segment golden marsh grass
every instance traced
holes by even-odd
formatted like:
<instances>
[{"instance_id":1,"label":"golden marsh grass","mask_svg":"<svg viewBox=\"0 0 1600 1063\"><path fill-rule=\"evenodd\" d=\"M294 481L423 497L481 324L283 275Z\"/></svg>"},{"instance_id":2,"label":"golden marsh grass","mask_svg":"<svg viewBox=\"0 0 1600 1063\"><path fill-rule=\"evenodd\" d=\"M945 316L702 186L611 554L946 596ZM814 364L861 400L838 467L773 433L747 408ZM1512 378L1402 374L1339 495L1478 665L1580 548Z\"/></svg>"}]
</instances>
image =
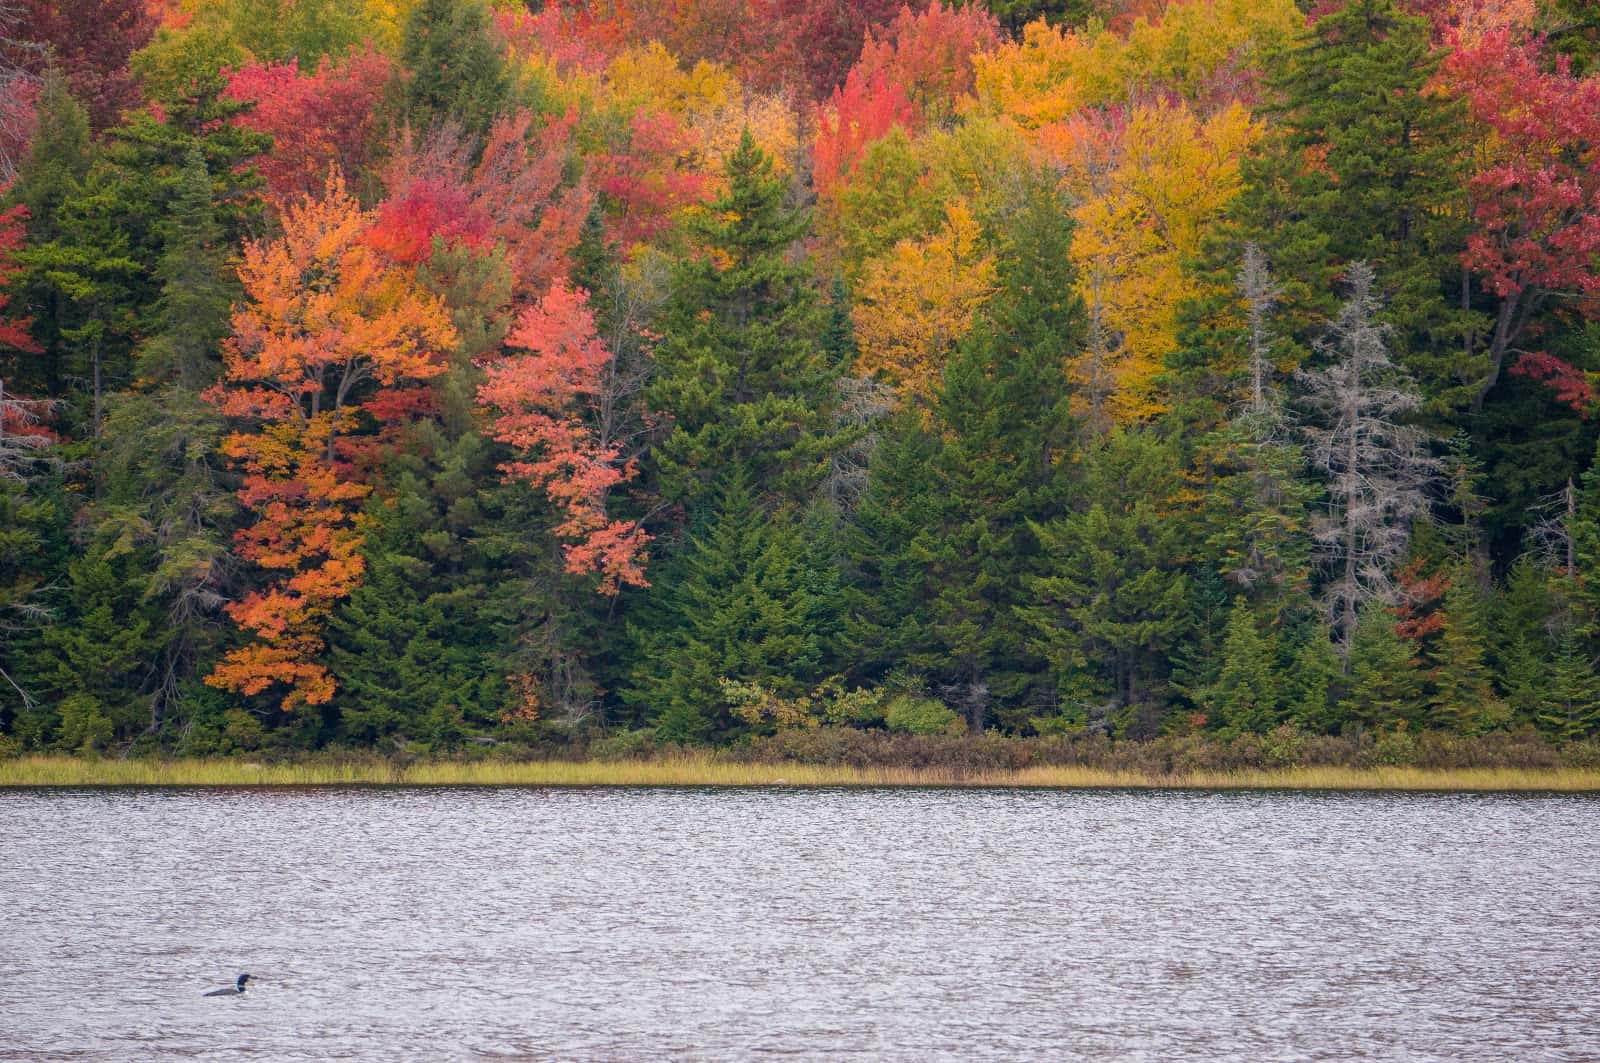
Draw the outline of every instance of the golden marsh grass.
<instances>
[{"instance_id":1,"label":"golden marsh grass","mask_svg":"<svg viewBox=\"0 0 1600 1063\"><path fill-rule=\"evenodd\" d=\"M706 754L649 760L420 762L404 765L378 760L270 763L228 759L84 759L62 756L30 756L0 761L0 787L80 787L409 785L424 786L670 786L693 787L786 786L807 787L895 787L1228 789L1583 792L1600 791L1600 771L1589 769L1540 769L1484 768L1436 770L1408 767L1314 767L1159 775L1067 766L1041 766L1012 771L961 771L945 768L866 768L786 763L742 763Z\"/></svg>"}]
</instances>

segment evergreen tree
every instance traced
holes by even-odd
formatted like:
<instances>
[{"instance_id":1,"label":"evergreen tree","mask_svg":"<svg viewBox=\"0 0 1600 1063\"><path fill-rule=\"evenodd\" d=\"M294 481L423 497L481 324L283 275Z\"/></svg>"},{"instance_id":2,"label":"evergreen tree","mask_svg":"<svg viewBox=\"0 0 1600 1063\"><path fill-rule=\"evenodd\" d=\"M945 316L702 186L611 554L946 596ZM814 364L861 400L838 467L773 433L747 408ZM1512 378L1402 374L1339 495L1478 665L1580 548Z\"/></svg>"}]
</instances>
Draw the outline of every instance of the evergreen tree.
<instances>
[{"instance_id":1,"label":"evergreen tree","mask_svg":"<svg viewBox=\"0 0 1600 1063\"><path fill-rule=\"evenodd\" d=\"M358 744L410 739L449 749L467 735L495 729L512 704L507 684L517 586L507 571L491 561L478 537L494 526L470 475L485 444L469 435L452 447L435 433L430 440L445 450L432 461L419 457L403 460L392 479L391 496L370 506L370 527L364 543L365 579L335 614L329 637L329 666L340 688L335 696L339 737Z\"/></svg>"},{"instance_id":2,"label":"evergreen tree","mask_svg":"<svg viewBox=\"0 0 1600 1063\"><path fill-rule=\"evenodd\" d=\"M1342 722L1334 706L1344 705L1339 691L1342 680L1341 663L1324 631L1320 627L1312 630L1296 651L1287 674L1287 696L1291 720L1300 728L1318 734L1334 732Z\"/></svg>"},{"instance_id":3,"label":"evergreen tree","mask_svg":"<svg viewBox=\"0 0 1600 1063\"><path fill-rule=\"evenodd\" d=\"M1600 677L1596 673L1594 662L1575 624L1564 624L1557 636L1542 708L1535 720L1540 728L1558 739L1571 740L1594 734L1600 727Z\"/></svg>"},{"instance_id":4,"label":"evergreen tree","mask_svg":"<svg viewBox=\"0 0 1600 1063\"><path fill-rule=\"evenodd\" d=\"M213 208L211 179L199 146L192 144L165 227L164 250L155 271L161 293L152 317L153 333L138 350L135 363L142 386L109 398L100 454L98 497L85 515L96 549L108 558L131 557L140 576L129 580L124 591L136 601L161 607L163 620L154 634L156 679L150 689L150 732L158 731L169 708L198 693L194 679L206 670L222 640L219 617L230 573L228 532L238 509L224 461L217 449L225 428L221 415L200 397L201 389L215 381L220 363L220 343L229 330L229 309L237 291Z\"/></svg>"},{"instance_id":5,"label":"evergreen tree","mask_svg":"<svg viewBox=\"0 0 1600 1063\"><path fill-rule=\"evenodd\" d=\"M403 28L399 59L410 75L404 89L404 115L416 131L426 131L444 122L457 123L468 135L482 135L509 103L512 84L500 43L495 39L488 7L480 0L421 0L411 8Z\"/></svg>"},{"instance_id":6,"label":"evergreen tree","mask_svg":"<svg viewBox=\"0 0 1600 1063\"><path fill-rule=\"evenodd\" d=\"M1147 706L1153 699L1169 655L1182 640L1186 628L1185 603L1191 581L1183 569L1185 524L1174 510L1180 490L1173 447L1144 432L1128 430L1116 432L1097 450L1086 456L1081 509L1035 528L1049 567L1029 581L1031 604L1019 611L1034 632L1033 646L1061 678L1087 669L1099 674L1122 709Z\"/></svg>"},{"instance_id":7,"label":"evergreen tree","mask_svg":"<svg viewBox=\"0 0 1600 1063\"><path fill-rule=\"evenodd\" d=\"M1030 600L1029 580L1047 565L1029 523L1059 512L1068 490L1067 454L1073 438L1063 366L1065 357L1081 345L1084 315L1081 302L1074 294L1070 219L1053 192L1035 186L1004 234L998 289L978 323L950 361L933 407L927 473L899 469L917 479L918 493L897 500L904 512L892 518L880 511L873 519L897 522L914 536L906 546L890 542L899 571L918 583L897 590L916 602L915 617L893 623L907 656L897 664L928 676L946 702L961 709L973 730L982 729L995 709L1011 714L1000 722L1022 722L1053 698L1039 682L1041 669L1028 644L1028 628L1016 610Z\"/></svg>"},{"instance_id":8,"label":"evergreen tree","mask_svg":"<svg viewBox=\"0 0 1600 1063\"><path fill-rule=\"evenodd\" d=\"M1428 20L1407 14L1397 0L1351 0L1328 8L1290 52L1270 86L1280 99L1269 111L1276 131L1263 151L1245 163L1245 189L1234 207L1244 238L1258 241L1284 280L1285 318L1292 336L1304 347L1333 308L1328 296L1347 262L1367 260L1377 273L1385 306L1380 319L1394 328L1401 362L1421 381L1432 409L1441 413L1470 404L1488 368L1487 355L1470 347L1475 316L1458 308L1466 221L1459 207L1464 198L1462 105L1430 89L1440 56L1432 50Z\"/></svg>"},{"instance_id":9,"label":"evergreen tree","mask_svg":"<svg viewBox=\"0 0 1600 1063\"><path fill-rule=\"evenodd\" d=\"M57 618L52 609L51 587L62 582L72 547L66 535L68 512L56 473L13 478L0 475L0 734L14 734L33 749L46 746L52 738L56 718L38 672L44 656L40 645L44 633Z\"/></svg>"},{"instance_id":10,"label":"evergreen tree","mask_svg":"<svg viewBox=\"0 0 1600 1063\"><path fill-rule=\"evenodd\" d=\"M66 80L56 69L45 73L34 107L34 132L14 183L9 190L9 200L25 205L30 213L29 238L34 242L44 242L54 237L53 225L63 202L71 197L87 173L92 159L87 111L72 95Z\"/></svg>"},{"instance_id":11,"label":"evergreen tree","mask_svg":"<svg viewBox=\"0 0 1600 1063\"><path fill-rule=\"evenodd\" d=\"M1463 567L1454 572L1444 598L1441 627L1432 652L1436 662L1429 675L1432 691L1428 705L1428 721L1432 726L1464 733L1475 733L1501 726L1509 721L1510 711L1494 690L1491 671L1486 660L1486 636L1483 605L1470 570Z\"/></svg>"},{"instance_id":12,"label":"evergreen tree","mask_svg":"<svg viewBox=\"0 0 1600 1063\"><path fill-rule=\"evenodd\" d=\"M658 736L673 741L698 741L727 732L734 724L719 690L722 678L756 683L780 696L798 696L823 676L837 632L829 627L838 610L828 559L810 542L801 524L783 512L766 512L745 472L734 465L717 494L709 516L692 529L687 546L659 572L659 591L630 631L637 647L630 686L622 696L655 725Z\"/></svg>"},{"instance_id":13,"label":"evergreen tree","mask_svg":"<svg viewBox=\"0 0 1600 1063\"><path fill-rule=\"evenodd\" d=\"M921 411L909 407L898 412L885 425L870 458L866 487L854 510L844 537L850 577L845 592L848 608L845 643L852 649L845 663L856 678L872 684L901 666L932 640L927 630L926 597L932 590L920 552L938 517L942 482L933 464L939 440L928 430Z\"/></svg>"},{"instance_id":14,"label":"evergreen tree","mask_svg":"<svg viewBox=\"0 0 1600 1063\"><path fill-rule=\"evenodd\" d=\"M1347 688L1339 707L1345 719L1375 728L1384 728L1398 724L1418 730L1423 721L1422 676L1410 643L1397 634L1392 617L1380 603L1373 602L1361 609L1349 651L1349 674Z\"/></svg>"},{"instance_id":15,"label":"evergreen tree","mask_svg":"<svg viewBox=\"0 0 1600 1063\"><path fill-rule=\"evenodd\" d=\"M59 714L58 742L65 748L102 747L111 741L129 739L146 724L153 670L150 665L162 618L154 608L128 593L126 565L89 555L70 563L52 625L44 632L35 674Z\"/></svg>"},{"instance_id":16,"label":"evergreen tree","mask_svg":"<svg viewBox=\"0 0 1600 1063\"><path fill-rule=\"evenodd\" d=\"M1532 556L1524 555L1512 567L1506 578L1504 588L1495 603L1493 648L1497 669L1497 684L1516 722L1532 723L1541 710L1554 652L1549 626L1554 608L1549 577L1546 571Z\"/></svg>"},{"instance_id":17,"label":"evergreen tree","mask_svg":"<svg viewBox=\"0 0 1600 1063\"><path fill-rule=\"evenodd\" d=\"M1246 603L1238 600L1230 612L1223 647L1223 666L1210 698L1215 716L1225 728L1237 732L1265 733L1277 723L1280 715L1280 693L1282 686L1274 665L1274 647L1270 638L1262 634L1256 616Z\"/></svg>"},{"instance_id":18,"label":"evergreen tree","mask_svg":"<svg viewBox=\"0 0 1600 1063\"><path fill-rule=\"evenodd\" d=\"M655 354L655 374L646 396L652 407L671 419L672 429L654 455L658 488L670 500L693 506L716 476L735 467L761 488L802 502L825 473L830 455L844 442L833 433L832 410L838 373L819 341L825 321L806 263L793 261L791 251L806 229L806 215L784 206L784 183L747 129L725 165L727 188L690 227L700 252L680 263L674 275L671 300L658 331L663 335Z\"/></svg>"}]
</instances>

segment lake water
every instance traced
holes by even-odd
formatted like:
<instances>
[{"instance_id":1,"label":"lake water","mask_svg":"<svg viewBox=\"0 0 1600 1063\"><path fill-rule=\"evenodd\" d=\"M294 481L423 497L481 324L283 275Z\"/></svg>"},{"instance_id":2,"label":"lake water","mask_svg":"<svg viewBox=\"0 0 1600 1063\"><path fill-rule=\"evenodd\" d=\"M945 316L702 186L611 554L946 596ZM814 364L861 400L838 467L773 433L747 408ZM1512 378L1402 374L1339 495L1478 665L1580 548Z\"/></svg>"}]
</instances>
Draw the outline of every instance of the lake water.
<instances>
[{"instance_id":1,"label":"lake water","mask_svg":"<svg viewBox=\"0 0 1600 1063\"><path fill-rule=\"evenodd\" d=\"M0 792L0 1059L258 1058L271 1059L817 1059L1600 1060L1600 800L1582 797L877 790L478 790L374 789ZM243 998L201 998L242 970L258 979Z\"/></svg>"}]
</instances>

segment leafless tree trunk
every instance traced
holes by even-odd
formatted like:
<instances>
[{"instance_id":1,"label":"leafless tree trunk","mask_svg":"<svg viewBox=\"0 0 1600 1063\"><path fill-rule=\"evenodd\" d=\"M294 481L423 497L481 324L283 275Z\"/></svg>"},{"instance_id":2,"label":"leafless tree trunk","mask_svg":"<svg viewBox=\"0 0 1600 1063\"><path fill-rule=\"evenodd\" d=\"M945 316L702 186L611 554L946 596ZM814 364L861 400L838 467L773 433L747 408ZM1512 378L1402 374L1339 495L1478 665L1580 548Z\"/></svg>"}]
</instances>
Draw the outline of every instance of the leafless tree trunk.
<instances>
[{"instance_id":1,"label":"leafless tree trunk","mask_svg":"<svg viewBox=\"0 0 1600 1063\"><path fill-rule=\"evenodd\" d=\"M1412 523L1429 515L1428 493L1440 470L1421 431L1403 421L1421 402L1414 384L1392 361L1387 347L1388 329L1375 320L1380 307L1374 288L1374 272L1366 262L1356 262L1349 268L1351 294L1316 351L1331 362L1323 369L1298 374L1315 423L1307 429L1310 461L1327 476L1328 510L1312 523L1318 559L1331 576L1324 590L1329 625L1337 643L1347 650L1361 607L1371 600L1392 600L1391 572L1406 550Z\"/></svg>"},{"instance_id":2,"label":"leafless tree trunk","mask_svg":"<svg viewBox=\"0 0 1600 1063\"><path fill-rule=\"evenodd\" d=\"M1249 329L1249 355L1250 389L1248 411L1250 416L1264 421L1274 413L1275 405L1271 380L1273 369L1268 321L1281 293L1274 282L1265 256L1258 245L1253 242L1246 245L1243 263L1237 279L1238 286L1246 304Z\"/></svg>"}]
</instances>

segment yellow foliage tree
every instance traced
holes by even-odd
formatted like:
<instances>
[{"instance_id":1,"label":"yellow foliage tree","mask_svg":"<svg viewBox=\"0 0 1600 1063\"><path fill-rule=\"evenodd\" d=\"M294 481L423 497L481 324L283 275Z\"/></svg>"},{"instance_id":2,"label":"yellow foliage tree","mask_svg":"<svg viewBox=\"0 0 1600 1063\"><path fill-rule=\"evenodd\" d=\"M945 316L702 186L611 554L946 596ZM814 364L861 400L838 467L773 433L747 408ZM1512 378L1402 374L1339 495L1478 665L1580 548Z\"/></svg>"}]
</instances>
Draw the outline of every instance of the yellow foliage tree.
<instances>
[{"instance_id":1,"label":"yellow foliage tree","mask_svg":"<svg viewBox=\"0 0 1600 1063\"><path fill-rule=\"evenodd\" d=\"M1203 121L1182 104L1157 104L1132 107L1124 121L1078 122L1047 131L1043 141L1053 149L1065 183L1078 203L1072 251L1098 340L1074 367L1083 400L1091 405L1104 397L1111 417L1124 423L1148 418L1164 409L1153 379L1175 340L1178 304L1198 293L1198 277L1184 266L1197 254L1205 228L1217 223L1241 186L1240 160L1262 131L1242 106L1235 103Z\"/></svg>"},{"instance_id":2,"label":"yellow foliage tree","mask_svg":"<svg viewBox=\"0 0 1600 1063\"><path fill-rule=\"evenodd\" d=\"M928 397L937 384L949 351L971 328L974 315L995 286L995 263L981 245L981 229L964 200L958 198L947 204L945 228L927 240L900 240L886 255L868 264L852 313L859 353L856 368L862 374L881 373L893 382L903 396Z\"/></svg>"},{"instance_id":3,"label":"yellow foliage tree","mask_svg":"<svg viewBox=\"0 0 1600 1063\"><path fill-rule=\"evenodd\" d=\"M1294 0L1173 0L1157 20L1137 19L1125 35L1103 29L1078 33L1038 21L1025 26L1022 38L974 58L977 110L1007 117L1025 130L1035 130L1066 119L1080 107L1129 102L1163 91L1175 91L1188 101L1230 99L1238 87L1230 79L1259 66L1260 53L1290 39L1303 30L1305 21Z\"/></svg>"}]
</instances>

